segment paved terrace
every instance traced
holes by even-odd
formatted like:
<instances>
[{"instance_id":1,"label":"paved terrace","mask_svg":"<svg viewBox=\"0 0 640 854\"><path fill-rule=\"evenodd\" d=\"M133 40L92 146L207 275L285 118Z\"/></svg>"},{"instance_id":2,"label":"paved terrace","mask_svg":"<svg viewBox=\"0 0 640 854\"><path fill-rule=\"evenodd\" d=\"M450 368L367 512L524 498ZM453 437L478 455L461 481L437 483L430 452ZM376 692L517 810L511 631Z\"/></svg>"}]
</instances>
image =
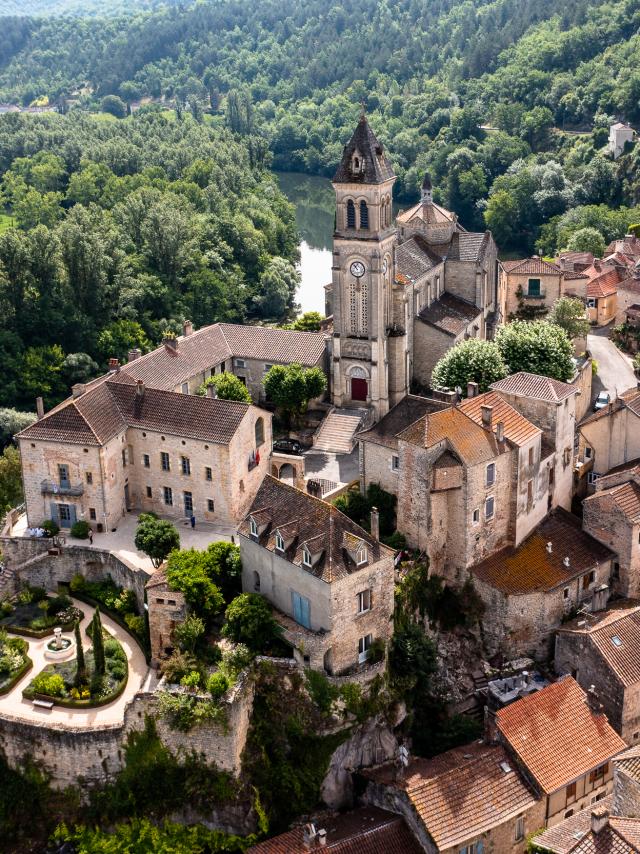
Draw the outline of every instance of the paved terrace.
<instances>
[{"instance_id":1,"label":"paved terrace","mask_svg":"<svg viewBox=\"0 0 640 854\"><path fill-rule=\"evenodd\" d=\"M138 512L132 512L123 517L115 532L94 533L92 545L88 539L84 540L73 538L62 528L61 533L66 539L66 544L111 552L126 563L143 570L150 575L155 571L149 558L135 548L134 541ZM194 548L203 551L210 543L222 540L231 541L236 532L229 526L219 526L208 523L196 523L196 528L192 529L188 520L180 520L170 519L176 526L180 534L181 548ZM26 515L22 515L12 527L11 536L26 536Z\"/></svg>"},{"instance_id":2,"label":"paved terrace","mask_svg":"<svg viewBox=\"0 0 640 854\"><path fill-rule=\"evenodd\" d=\"M22 698L22 692L30 682L50 662L44 658L45 645L54 635L49 635L42 639L22 638L30 644L28 654L33 662L33 668L5 695L0 697L0 714L31 722L51 724L68 729L123 724L125 707L143 686L150 690L155 686L156 677L147 665L144 654L132 636L102 612L101 618L104 628L121 642L127 656L129 671L127 684L121 696L107 705L88 709L71 709L55 706L50 710L33 706L32 701ZM74 599L72 603L84 613L81 623L81 636L85 653L90 646L86 628L93 616L94 609ZM68 638L72 633L63 634Z\"/></svg>"}]
</instances>

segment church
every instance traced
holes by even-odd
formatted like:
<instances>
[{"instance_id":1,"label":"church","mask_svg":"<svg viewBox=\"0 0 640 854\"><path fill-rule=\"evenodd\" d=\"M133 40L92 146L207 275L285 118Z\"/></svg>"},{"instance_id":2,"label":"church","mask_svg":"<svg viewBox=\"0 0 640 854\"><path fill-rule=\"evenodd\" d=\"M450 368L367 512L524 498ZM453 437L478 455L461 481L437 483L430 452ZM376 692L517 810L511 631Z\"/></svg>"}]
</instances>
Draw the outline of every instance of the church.
<instances>
[{"instance_id":1,"label":"church","mask_svg":"<svg viewBox=\"0 0 640 854\"><path fill-rule=\"evenodd\" d=\"M455 344L470 337L491 338L501 322L497 249L490 232L472 233L465 230L452 213L434 202L429 174L424 177L420 202L393 218L392 193L396 178L392 166L363 113L332 180L336 195L336 222L333 242L332 281L327 287L327 313L334 319L328 355L332 404L345 408L370 407L378 420L414 388L428 388L435 363Z\"/></svg>"}]
</instances>

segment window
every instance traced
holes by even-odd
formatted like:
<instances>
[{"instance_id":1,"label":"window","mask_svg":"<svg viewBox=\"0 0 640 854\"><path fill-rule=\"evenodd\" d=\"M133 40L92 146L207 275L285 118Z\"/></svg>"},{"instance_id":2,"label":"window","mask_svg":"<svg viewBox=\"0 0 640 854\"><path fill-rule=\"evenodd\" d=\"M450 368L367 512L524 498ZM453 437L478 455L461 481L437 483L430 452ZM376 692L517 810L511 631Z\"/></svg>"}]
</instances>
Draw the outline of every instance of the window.
<instances>
[{"instance_id":1,"label":"window","mask_svg":"<svg viewBox=\"0 0 640 854\"><path fill-rule=\"evenodd\" d=\"M590 485L594 485L596 482L599 476L596 472L592 471L589 471L587 477L589 486Z\"/></svg>"},{"instance_id":2,"label":"window","mask_svg":"<svg viewBox=\"0 0 640 854\"><path fill-rule=\"evenodd\" d=\"M541 283L540 279L530 278L528 281L528 296L533 297L541 297Z\"/></svg>"},{"instance_id":3,"label":"window","mask_svg":"<svg viewBox=\"0 0 640 854\"><path fill-rule=\"evenodd\" d=\"M152 487L148 485L146 487L146 497L148 498L152 498Z\"/></svg>"},{"instance_id":4,"label":"window","mask_svg":"<svg viewBox=\"0 0 640 854\"><path fill-rule=\"evenodd\" d=\"M122 463L123 467L126 467L127 463L127 454L126 449L122 449L121 456L122 454Z\"/></svg>"},{"instance_id":5,"label":"window","mask_svg":"<svg viewBox=\"0 0 640 854\"><path fill-rule=\"evenodd\" d=\"M371 589L367 589L362 591L357 594L357 613L365 613L371 609Z\"/></svg>"},{"instance_id":6,"label":"window","mask_svg":"<svg viewBox=\"0 0 640 854\"><path fill-rule=\"evenodd\" d=\"M185 394L189 394L189 387L188 382L186 382L182 384L181 389L182 393Z\"/></svg>"},{"instance_id":7,"label":"window","mask_svg":"<svg viewBox=\"0 0 640 854\"><path fill-rule=\"evenodd\" d=\"M588 446L586 446L584 450L584 455L585 459L591 459L592 457L592 448Z\"/></svg>"},{"instance_id":8,"label":"window","mask_svg":"<svg viewBox=\"0 0 640 854\"><path fill-rule=\"evenodd\" d=\"M64 523L69 523L71 520L71 509L70 505L64 504L58 504L58 514L61 525L66 527L69 525L64 525Z\"/></svg>"},{"instance_id":9,"label":"window","mask_svg":"<svg viewBox=\"0 0 640 854\"><path fill-rule=\"evenodd\" d=\"M255 442L257 447L261 446L265 442L264 435L264 419L260 416L255 423Z\"/></svg>"},{"instance_id":10,"label":"window","mask_svg":"<svg viewBox=\"0 0 640 854\"><path fill-rule=\"evenodd\" d=\"M147 468L150 468L150 458L149 454L143 454L143 466Z\"/></svg>"},{"instance_id":11,"label":"window","mask_svg":"<svg viewBox=\"0 0 640 854\"><path fill-rule=\"evenodd\" d=\"M93 483L93 479L92 472L88 471L87 473L86 471L86 482L87 484L91 484Z\"/></svg>"},{"instance_id":12,"label":"window","mask_svg":"<svg viewBox=\"0 0 640 854\"><path fill-rule=\"evenodd\" d=\"M212 468L207 466L206 468L205 466L205 479L208 481L212 481Z\"/></svg>"},{"instance_id":13,"label":"window","mask_svg":"<svg viewBox=\"0 0 640 854\"><path fill-rule=\"evenodd\" d=\"M367 547L362 546L357 549L356 555L356 562L358 566L366 564L368 559Z\"/></svg>"},{"instance_id":14,"label":"window","mask_svg":"<svg viewBox=\"0 0 640 854\"><path fill-rule=\"evenodd\" d=\"M172 488L166 486L163 488L164 496L164 501L165 505L170 506L174 505L173 504Z\"/></svg>"},{"instance_id":15,"label":"window","mask_svg":"<svg viewBox=\"0 0 640 854\"><path fill-rule=\"evenodd\" d=\"M620 566L619 562L615 561L613 562L612 571L612 577L615 579L619 579L620 575Z\"/></svg>"},{"instance_id":16,"label":"window","mask_svg":"<svg viewBox=\"0 0 640 854\"><path fill-rule=\"evenodd\" d=\"M181 456L181 466L182 474L188 476L191 474L190 461L189 457Z\"/></svg>"},{"instance_id":17,"label":"window","mask_svg":"<svg viewBox=\"0 0 640 854\"><path fill-rule=\"evenodd\" d=\"M304 548L302 554L302 561L303 565L307 567L311 567L312 563L311 553L309 552L307 548Z\"/></svg>"},{"instance_id":18,"label":"window","mask_svg":"<svg viewBox=\"0 0 640 854\"><path fill-rule=\"evenodd\" d=\"M280 551L284 551L285 545L284 541L279 532L276 532L275 541L275 545L276 549Z\"/></svg>"},{"instance_id":19,"label":"window","mask_svg":"<svg viewBox=\"0 0 640 854\"><path fill-rule=\"evenodd\" d=\"M459 854L483 854L484 849L482 840L478 840L478 841L465 846L459 850Z\"/></svg>"},{"instance_id":20,"label":"window","mask_svg":"<svg viewBox=\"0 0 640 854\"><path fill-rule=\"evenodd\" d=\"M69 466L65 464L59 464L58 469L59 485L63 488L68 488L70 484L69 477Z\"/></svg>"},{"instance_id":21,"label":"window","mask_svg":"<svg viewBox=\"0 0 640 854\"><path fill-rule=\"evenodd\" d=\"M588 298L587 301L587 307L590 308L596 308L596 299L592 298Z\"/></svg>"},{"instance_id":22,"label":"window","mask_svg":"<svg viewBox=\"0 0 640 854\"><path fill-rule=\"evenodd\" d=\"M358 663L364 663L367 659L369 655L369 651L372 641L372 636L373 635L369 634L365 636L360 638L358 644Z\"/></svg>"},{"instance_id":23,"label":"window","mask_svg":"<svg viewBox=\"0 0 640 854\"><path fill-rule=\"evenodd\" d=\"M356 224L356 219L355 206L353 201L350 198L347 202L347 223L346 221L347 228L355 228Z\"/></svg>"},{"instance_id":24,"label":"window","mask_svg":"<svg viewBox=\"0 0 640 854\"><path fill-rule=\"evenodd\" d=\"M525 820L524 816L519 816L516 821L515 828L515 841L517 842L523 840L525 835Z\"/></svg>"},{"instance_id":25,"label":"window","mask_svg":"<svg viewBox=\"0 0 640 854\"><path fill-rule=\"evenodd\" d=\"M252 536L258 536L258 527L254 519L250 519L250 532Z\"/></svg>"},{"instance_id":26,"label":"window","mask_svg":"<svg viewBox=\"0 0 640 854\"><path fill-rule=\"evenodd\" d=\"M170 471L170 458L168 452L161 452L161 467L163 471Z\"/></svg>"},{"instance_id":27,"label":"window","mask_svg":"<svg viewBox=\"0 0 640 854\"><path fill-rule=\"evenodd\" d=\"M207 508L209 512L214 512L215 507L214 500L212 499L208 499L207 502Z\"/></svg>"},{"instance_id":28,"label":"window","mask_svg":"<svg viewBox=\"0 0 640 854\"><path fill-rule=\"evenodd\" d=\"M260 592L261 582L260 576L258 572L254 570L253 575L254 583L253 588L255 592Z\"/></svg>"},{"instance_id":29,"label":"window","mask_svg":"<svg viewBox=\"0 0 640 854\"><path fill-rule=\"evenodd\" d=\"M494 514L494 497L489 497L485 503L485 519L489 520L493 518Z\"/></svg>"},{"instance_id":30,"label":"window","mask_svg":"<svg viewBox=\"0 0 640 854\"><path fill-rule=\"evenodd\" d=\"M264 373L268 373L268 372L273 366L273 364L265 363L264 368Z\"/></svg>"},{"instance_id":31,"label":"window","mask_svg":"<svg viewBox=\"0 0 640 854\"><path fill-rule=\"evenodd\" d=\"M533 503L533 481L529 480L527 484L527 505L530 507Z\"/></svg>"},{"instance_id":32,"label":"window","mask_svg":"<svg viewBox=\"0 0 640 854\"><path fill-rule=\"evenodd\" d=\"M183 499L184 515L189 518L193 516L194 510L192 493L186 490L183 494Z\"/></svg>"},{"instance_id":33,"label":"window","mask_svg":"<svg viewBox=\"0 0 640 854\"><path fill-rule=\"evenodd\" d=\"M595 572L591 570L591 572L583 576L583 589L588 589L590 585L594 582L595 578Z\"/></svg>"},{"instance_id":34,"label":"window","mask_svg":"<svg viewBox=\"0 0 640 854\"><path fill-rule=\"evenodd\" d=\"M577 783L573 782L566 787L566 800L568 804L575 799L576 795L576 784Z\"/></svg>"},{"instance_id":35,"label":"window","mask_svg":"<svg viewBox=\"0 0 640 854\"><path fill-rule=\"evenodd\" d=\"M607 762L590 772L589 777L589 782L594 783L598 785L602 784L604 778L608 772L609 768L609 764Z\"/></svg>"},{"instance_id":36,"label":"window","mask_svg":"<svg viewBox=\"0 0 640 854\"><path fill-rule=\"evenodd\" d=\"M565 600L569 599L570 592L570 588L567 587L563 589L563 597Z\"/></svg>"},{"instance_id":37,"label":"window","mask_svg":"<svg viewBox=\"0 0 640 854\"><path fill-rule=\"evenodd\" d=\"M360 202L360 229L369 229L369 223L368 208L367 204L364 200Z\"/></svg>"},{"instance_id":38,"label":"window","mask_svg":"<svg viewBox=\"0 0 640 854\"><path fill-rule=\"evenodd\" d=\"M555 480L555 467L550 465L549 470L549 484L550 488L554 484Z\"/></svg>"},{"instance_id":39,"label":"window","mask_svg":"<svg viewBox=\"0 0 640 854\"><path fill-rule=\"evenodd\" d=\"M311 628L310 621L310 601L296 592L292 590L292 601L293 617L297 623L307 628Z\"/></svg>"},{"instance_id":40,"label":"window","mask_svg":"<svg viewBox=\"0 0 640 854\"><path fill-rule=\"evenodd\" d=\"M478 524L480 519L480 510L477 508L473 510L472 516L472 520L473 524Z\"/></svg>"},{"instance_id":41,"label":"window","mask_svg":"<svg viewBox=\"0 0 640 854\"><path fill-rule=\"evenodd\" d=\"M495 474L496 468L495 463L491 463L487 465L486 472L486 486L492 486L495 482Z\"/></svg>"},{"instance_id":42,"label":"window","mask_svg":"<svg viewBox=\"0 0 640 854\"><path fill-rule=\"evenodd\" d=\"M391 459L391 469L394 471L399 471L400 467L400 463L399 456L395 455L393 455Z\"/></svg>"},{"instance_id":43,"label":"window","mask_svg":"<svg viewBox=\"0 0 640 854\"><path fill-rule=\"evenodd\" d=\"M532 466L534 462L534 450L533 448L529 448L528 456L528 460L529 466Z\"/></svg>"},{"instance_id":44,"label":"window","mask_svg":"<svg viewBox=\"0 0 640 854\"><path fill-rule=\"evenodd\" d=\"M97 518L96 512L95 508L89 508L89 513L90 519L95 521Z\"/></svg>"}]
</instances>

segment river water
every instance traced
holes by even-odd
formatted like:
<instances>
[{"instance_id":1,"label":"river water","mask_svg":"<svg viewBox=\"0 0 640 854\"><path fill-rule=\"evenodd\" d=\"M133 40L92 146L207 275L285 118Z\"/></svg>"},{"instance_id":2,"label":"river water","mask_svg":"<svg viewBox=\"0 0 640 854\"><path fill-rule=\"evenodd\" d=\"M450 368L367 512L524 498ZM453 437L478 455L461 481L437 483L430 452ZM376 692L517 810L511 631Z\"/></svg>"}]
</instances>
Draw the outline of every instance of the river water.
<instances>
[{"instance_id":1,"label":"river water","mask_svg":"<svg viewBox=\"0 0 640 854\"><path fill-rule=\"evenodd\" d=\"M329 179L315 176L309 176L297 173L276 173L281 190L295 206L297 226L302 239L300 245L301 262L300 266L301 282L297 299L303 312L310 311L319 311L323 316L325 312L325 299L324 286L331 282L332 252L332 239L334 227L335 195Z\"/></svg>"}]
</instances>

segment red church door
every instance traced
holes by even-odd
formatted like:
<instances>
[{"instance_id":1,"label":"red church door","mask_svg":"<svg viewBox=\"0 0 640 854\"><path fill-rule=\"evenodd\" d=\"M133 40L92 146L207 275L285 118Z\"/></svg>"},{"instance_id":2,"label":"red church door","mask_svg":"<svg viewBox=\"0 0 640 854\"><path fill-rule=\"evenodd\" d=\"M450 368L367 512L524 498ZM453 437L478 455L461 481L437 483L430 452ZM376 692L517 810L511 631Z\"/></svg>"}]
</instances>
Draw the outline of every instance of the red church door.
<instances>
[{"instance_id":1,"label":"red church door","mask_svg":"<svg viewBox=\"0 0 640 854\"><path fill-rule=\"evenodd\" d=\"M352 400L361 401L367 401L368 384L366 379L358 378L351 378L351 396Z\"/></svg>"}]
</instances>

